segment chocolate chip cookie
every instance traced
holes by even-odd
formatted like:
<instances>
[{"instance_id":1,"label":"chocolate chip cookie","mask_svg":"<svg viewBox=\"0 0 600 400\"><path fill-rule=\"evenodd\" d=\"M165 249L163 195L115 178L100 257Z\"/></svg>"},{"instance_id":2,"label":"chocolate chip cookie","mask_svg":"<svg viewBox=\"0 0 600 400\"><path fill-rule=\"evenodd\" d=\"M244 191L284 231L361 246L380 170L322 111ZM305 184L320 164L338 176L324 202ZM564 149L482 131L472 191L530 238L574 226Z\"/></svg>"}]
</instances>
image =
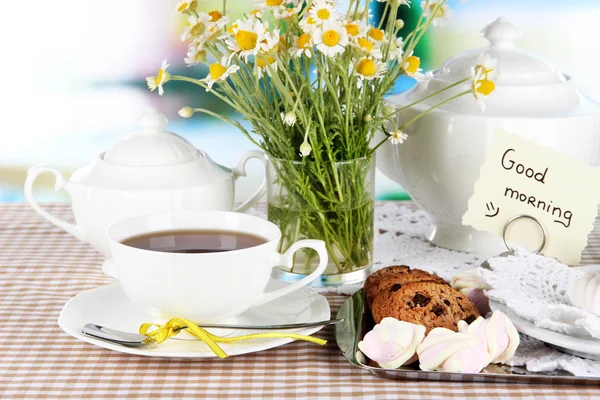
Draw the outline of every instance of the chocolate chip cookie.
<instances>
[{"instance_id":1,"label":"chocolate chip cookie","mask_svg":"<svg viewBox=\"0 0 600 400\"><path fill-rule=\"evenodd\" d=\"M447 284L442 278L422 270L414 269L404 265L398 266L390 266L379 270L370 275L367 279L364 285L364 292L368 306L371 307L376 297L383 293L394 292L398 290L404 285L408 283L427 281L436 282L442 284Z\"/></svg>"},{"instance_id":2,"label":"chocolate chip cookie","mask_svg":"<svg viewBox=\"0 0 600 400\"><path fill-rule=\"evenodd\" d=\"M427 332L436 327L444 327L457 332L457 322L463 320L470 323L480 316L476 308L468 298L446 284L428 281L407 283L396 290L389 288L387 293L381 293L374 299L371 309L374 320L378 324L384 317L391 317L404 321L422 325L427 328Z\"/></svg>"}]
</instances>

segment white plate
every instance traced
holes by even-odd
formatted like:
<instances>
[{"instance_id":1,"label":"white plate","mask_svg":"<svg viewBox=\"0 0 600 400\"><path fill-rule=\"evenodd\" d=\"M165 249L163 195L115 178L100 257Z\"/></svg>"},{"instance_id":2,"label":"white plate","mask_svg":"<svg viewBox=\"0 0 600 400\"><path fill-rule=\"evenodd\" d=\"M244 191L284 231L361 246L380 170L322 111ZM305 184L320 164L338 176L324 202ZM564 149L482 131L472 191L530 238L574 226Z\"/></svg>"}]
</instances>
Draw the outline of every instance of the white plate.
<instances>
[{"instance_id":1,"label":"white plate","mask_svg":"<svg viewBox=\"0 0 600 400\"><path fill-rule=\"evenodd\" d=\"M560 351L580 357L596 360L600 360L600 340L594 339L579 338L535 326L532 322L518 316L504 304L493 301L489 301L490 307L493 311L499 310L506 314L508 318L512 321L518 331L548 344Z\"/></svg>"},{"instance_id":2,"label":"white plate","mask_svg":"<svg viewBox=\"0 0 600 400\"><path fill-rule=\"evenodd\" d=\"M217 358L206 344L198 340L176 340L170 339L153 348L131 348L92 338L81 333L81 328L88 322L127 332L137 333L141 324L145 322L154 322L154 318L130 301L126 296L119 282L83 292L68 301L63 308L58 320L59 326L71 336L94 345L119 352L152 357L185 358ZM267 325L322 321L330 319L330 308L327 299L310 288L303 288L262 306L253 308L236 317L236 323L247 325ZM290 343L294 339L255 339L219 345L230 356L256 352ZM321 327L287 330L284 332L310 335L318 331ZM273 290L286 284L272 279L266 290ZM249 330L236 330L226 336L235 336L256 332Z\"/></svg>"}]
</instances>

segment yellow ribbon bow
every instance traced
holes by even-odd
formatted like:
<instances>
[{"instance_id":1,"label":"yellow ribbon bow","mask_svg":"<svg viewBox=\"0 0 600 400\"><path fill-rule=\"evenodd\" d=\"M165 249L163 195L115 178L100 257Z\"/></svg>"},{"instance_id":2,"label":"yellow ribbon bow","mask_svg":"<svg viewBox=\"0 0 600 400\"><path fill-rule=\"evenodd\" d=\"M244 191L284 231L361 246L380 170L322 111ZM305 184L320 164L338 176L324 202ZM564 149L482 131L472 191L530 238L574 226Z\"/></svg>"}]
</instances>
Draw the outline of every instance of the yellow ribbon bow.
<instances>
[{"instance_id":1,"label":"yellow ribbon bow","mask_svg":"<svg viewBox=\"0 0 600 400\"><path fill-rule=\"evenodd\" d=\"M227 338L217 336L212 334L191 321L183 318L173 318L163 325L158 324L146 323L142 324L138 332L147 336L146 343L161 343L170 337L177 335L180 331L184 330L206 343L213 352L220 358L227 358L228 356L219 346L217 343L229 343L237 341L260 338L288 338L311 342L322 346L326 344L326 340L303 335L289 333L259 333ZM149 331L152 327L157 329Z\"/></svg>"}]
</instances>

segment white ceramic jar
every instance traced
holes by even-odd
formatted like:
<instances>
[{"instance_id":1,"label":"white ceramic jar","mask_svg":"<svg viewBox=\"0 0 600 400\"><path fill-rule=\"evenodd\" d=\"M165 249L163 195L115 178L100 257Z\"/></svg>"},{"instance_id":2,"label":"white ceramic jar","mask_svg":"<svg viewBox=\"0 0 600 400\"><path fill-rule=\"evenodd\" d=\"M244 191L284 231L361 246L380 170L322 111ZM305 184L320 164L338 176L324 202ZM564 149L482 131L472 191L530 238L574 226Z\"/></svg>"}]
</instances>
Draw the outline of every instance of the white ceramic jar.
<instances>
[{"instance_id":1,"label":"white ceramic jar","mask_svg":"<svg viewBox=\"0 0 600 400\"><path fill-rule=\"evenodd\" d=\"M485 28L482 33L490 42L490 47L465 52L447 60L440 69L433 71L432 79L426 79L407 92L388 98L389 103L399 107L408 105L470 75L481 54L486 53L497 61L495 72L496 89L486 101L487 110L484 114L472 95L463 96L431 112L406 128L408 138L401 146L387 143L378 150L377 165L383 173L403 186L415 202L432 216L433 224L427 238L436 245L457 250L475 252L501 252L506 250L501 239L462 225L461 221L495 131L502 130L565 153L594 166L600 164L600 106L582 95L572 78L563 74L546 61L515 46L513 41L522 35L520 30L501 17ZM470 83L466 83L398 113L398 126L424 110L457 93L470 88ZM378 139L384 138L380 132Z\"/></svg>"},{"instance_id":2,"label":"white ceramic jar","mask_svg":"<svg viewBox=\"0 0 600 400\"><path fill-rule=\"evenodd\" d=\"M65 180L57 169L47 166L35 166L29 170L24 189L26 199L34 210L49 221L82 241L90 244L105 257L102 271L111 276L117 276L112 262L106 235L107 228L116 222L135 216L169 211L208 210L245 211L265 194L266 186L264 180L258 190L242 205L234 209L234 182L240 177L245 175L245 163L253 157L265 161L261 151L250 151L244 154L235 168L229 169L214 163L207 154L197 149L182 137L162 129L167 123L165 116L156 111L150 111L141 115L138 120L139 131L123 137L108 151L100 154L93 163L74 172L69 180ZM32 189L36 178L42 173L52 173L56 178L55 191L63 190L70 194L76 225L54 217L46 211L34 200Z\"/></svg>"}]
</instances>

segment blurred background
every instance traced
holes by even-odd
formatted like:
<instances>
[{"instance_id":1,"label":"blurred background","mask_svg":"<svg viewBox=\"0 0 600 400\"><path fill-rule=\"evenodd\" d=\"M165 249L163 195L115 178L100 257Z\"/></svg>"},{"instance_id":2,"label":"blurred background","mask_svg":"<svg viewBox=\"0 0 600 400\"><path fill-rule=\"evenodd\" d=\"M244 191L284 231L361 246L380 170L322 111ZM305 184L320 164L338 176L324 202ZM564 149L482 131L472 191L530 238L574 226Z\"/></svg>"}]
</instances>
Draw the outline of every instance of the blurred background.
<instances>
[{"instance_id":1,"label":"blurred background","mask_svg":"<svg viewBox=\"0 0 600 400\"><path fill-rule=\"evenodd\" d=\"M146 89L145 77L155 75L164 58L171 64L168 72L203 78L207 71L201 67L186 68L183 61L187 46L178 39L185 24L185 17L174 15L175 0L105 0L98 2L75 0L31 1L3 1L0 7L0 50L3 57L0 66L2 106L2 126L0 130L0 202L23 201L23 183L29 166L45 163L58 168L68 177L72 171L90 162L125 134L135 130L135 120L141 112L151 107L160 109L170 121L168 130L181 134L223 166L234 166L241 153L254 147L242 134L229 126L209 117L180 118L176 113L182 106L203 107L238 118L230 109L200 88L180 82L167 83L163 97ZM583 91L593 99L600 100L600 56L598 41L600 33L600 0L471 0L464 4L457 0L450 0L453 16L448 25L431 29L416 53L423 59L425 69L438 68L444 60L457 52L487 45L478 33L484 26L502 15L522 28L524 35L517 44L548 59L566 73L575 77ZM378 173L377 196L381 200L407 198L402 188ZM263 173L259 163L250 165L250 178L240 180L237 195L241 200L257 187ZM67 201L66 196L54 193L49 175L40 181L35 193L41 201ZM232 19L255 8L250 0L228 0L227 5ZM220 0L199 1L202 11L222 8ZM403 7L407 22L420 12L417 0L410 9ZM375 16L381 3L372 2ZM397 90L406 89L406 83L401 83Z\"/></svg>"}]
</instances>

